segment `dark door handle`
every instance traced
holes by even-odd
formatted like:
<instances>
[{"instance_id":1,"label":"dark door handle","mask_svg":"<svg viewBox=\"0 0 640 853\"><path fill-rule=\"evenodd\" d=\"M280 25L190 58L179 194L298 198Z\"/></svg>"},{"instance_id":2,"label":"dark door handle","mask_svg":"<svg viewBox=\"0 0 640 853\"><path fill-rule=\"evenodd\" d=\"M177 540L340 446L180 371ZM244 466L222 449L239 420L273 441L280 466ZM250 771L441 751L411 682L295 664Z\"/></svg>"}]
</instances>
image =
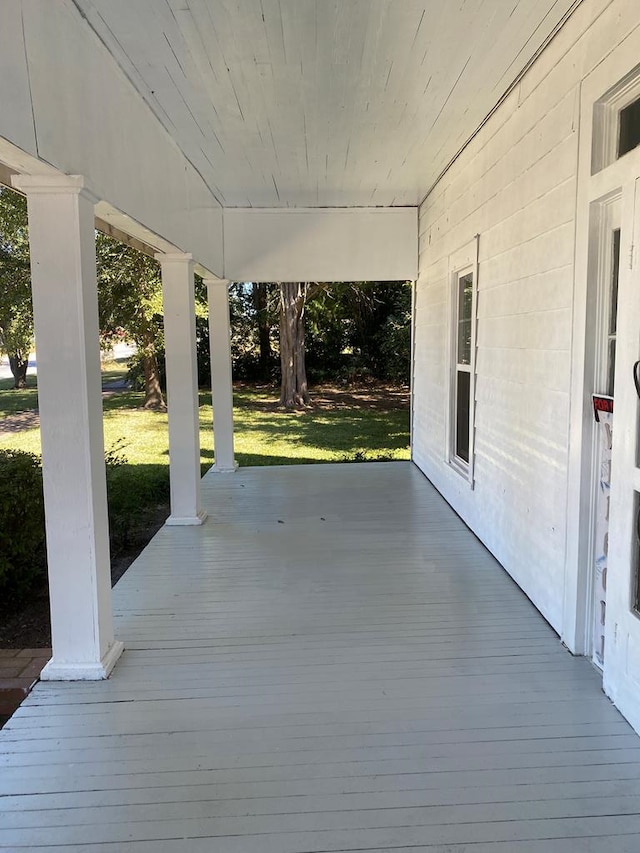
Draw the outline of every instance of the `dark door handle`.
<instances>
[{"instance_id":1,"label":"dark door handle","mask_svg":"<svg viewBox=\"0 0 640 853\"><path fill-rule=\"evenodd\" d=\"M633 366L633 377L635 388L639 398L640 398L640 360L637 360Z\"/></svg>"}]
</instances>

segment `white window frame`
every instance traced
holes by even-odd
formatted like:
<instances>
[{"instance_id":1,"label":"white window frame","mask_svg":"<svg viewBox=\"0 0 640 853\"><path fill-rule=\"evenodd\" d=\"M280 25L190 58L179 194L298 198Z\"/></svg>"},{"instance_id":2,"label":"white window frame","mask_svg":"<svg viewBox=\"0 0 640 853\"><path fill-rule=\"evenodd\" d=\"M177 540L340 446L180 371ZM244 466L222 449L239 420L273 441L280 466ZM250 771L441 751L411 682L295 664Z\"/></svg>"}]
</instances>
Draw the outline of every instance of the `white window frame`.
<instances>
[{"instance_id":1,"label":"white window frame","mask_svg":"<svg viewBox=\"0 0 640 853\"><path fill-rule=\"evenodd\" d=\"M450 319L449 371L447 415L447 437L446 460L450 467L467 480L470 488L474 488L475 445L476 370L477 326L478 260L479 236L449 257L449 301L448 312ZM468 274L472 274L471 340L469 365L458 365L458 335L459 285L460 279ZM456 454L457 432L457 375L461 369L470 374L469 407L469 461L467 462Z\"/></svg>"},{"instance_id":2,"label":"white window frame","mask_svg":"<svg viewBox=\"0 0 640 853\"><path fill-rule=\"evenodd\" d=\"M594 103L593 112L593 125L591 175L594 175L614 163L618 159L618 153L620 114L625 108L640 99L640 66L638 66Z\"/></svg>"}]
</instances>

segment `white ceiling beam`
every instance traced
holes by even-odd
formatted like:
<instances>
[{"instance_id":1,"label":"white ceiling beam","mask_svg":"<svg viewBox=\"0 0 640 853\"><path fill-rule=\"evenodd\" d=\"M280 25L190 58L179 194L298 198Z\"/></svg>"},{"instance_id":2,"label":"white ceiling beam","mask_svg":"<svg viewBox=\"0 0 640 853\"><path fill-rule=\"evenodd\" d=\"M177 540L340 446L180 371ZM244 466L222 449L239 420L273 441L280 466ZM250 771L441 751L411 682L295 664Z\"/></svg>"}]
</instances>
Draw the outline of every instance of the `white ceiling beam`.
<instances>
[{"instance_id":1,"label":"white ceiling beam","mask_svg":"<svg viewBox=\"0 0 640 853\"><path fill-rule=\"evenodd\" d=\"M417 275L418 239L417 208L276 209L227 209L224 215L225 278L236 281L354 281L413 280Z\"/></svg>"}]
</instances>

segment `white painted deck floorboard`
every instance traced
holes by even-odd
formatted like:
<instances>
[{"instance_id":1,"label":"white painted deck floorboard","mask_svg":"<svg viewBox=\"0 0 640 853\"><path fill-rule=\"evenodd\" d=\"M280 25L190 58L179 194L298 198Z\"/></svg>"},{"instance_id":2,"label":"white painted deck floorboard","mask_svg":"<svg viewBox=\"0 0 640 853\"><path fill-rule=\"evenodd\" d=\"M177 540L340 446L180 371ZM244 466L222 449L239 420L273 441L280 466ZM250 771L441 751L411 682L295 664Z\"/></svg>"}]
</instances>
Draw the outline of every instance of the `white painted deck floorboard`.
<instances>
[{"instance_id":1,"label":"white painted deck floorboard","mask_svg":"<svg viewBox=\"0 0 640 853\"><path fill-rule=\"evenodd\" d=\"M244 469L233 475L208 475L203 484L210 517L202 528L163 528L114 590L118 634L128 648L109 682L39 685L0 735L0 849L151 853L318 853L322 851L418 851L457 853L624 853L640 852L640 741L601 692L598 676L587 660L571 658L536 610L417 470L408 463Z\"/></svg>"}]
</instances>

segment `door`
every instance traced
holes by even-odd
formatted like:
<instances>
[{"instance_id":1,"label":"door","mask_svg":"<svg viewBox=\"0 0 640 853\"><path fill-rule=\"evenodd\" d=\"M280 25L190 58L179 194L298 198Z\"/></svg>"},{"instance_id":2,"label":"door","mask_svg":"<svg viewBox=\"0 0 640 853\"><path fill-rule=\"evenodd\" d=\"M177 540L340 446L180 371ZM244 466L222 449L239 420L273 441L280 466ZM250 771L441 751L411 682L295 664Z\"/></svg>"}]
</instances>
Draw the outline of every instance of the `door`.
<instances>
[{"instance_id":1,"label":"door","mask_svg":"<svg viewBox=\"0 0 640 853\"><path fill-rule=\"evenodd\" d=\"M614 411L614 385L617 332L617 306L618 300L621 232L620 223L620 196L600 204L599 219L596 325L593 407L595 426L593 435L592 516L590 528L592 532L591 557L592 574L591 583L593 598L591 603L592 623L592 660L600 668L604 666L608 559L611 472Z\"/></svg>"},{"instance_id":2,"label":"door","mask_svg":"<svg viewBox=\"0 0 640 853\"><path fill-rule=\"evenodd\" d=\"M638 433L640 400L634 379L634 369L640 356L640 266L638 258L638 246L640 242L640 170L623 185L622 193L617 323L617 337L615 347L615 409L613 434L608 541L607 595L605 632L604 685L606 691L635 726L640 726L640 598L639 594L640 548L640 467Z\"/></svg>"}]
</instances>

